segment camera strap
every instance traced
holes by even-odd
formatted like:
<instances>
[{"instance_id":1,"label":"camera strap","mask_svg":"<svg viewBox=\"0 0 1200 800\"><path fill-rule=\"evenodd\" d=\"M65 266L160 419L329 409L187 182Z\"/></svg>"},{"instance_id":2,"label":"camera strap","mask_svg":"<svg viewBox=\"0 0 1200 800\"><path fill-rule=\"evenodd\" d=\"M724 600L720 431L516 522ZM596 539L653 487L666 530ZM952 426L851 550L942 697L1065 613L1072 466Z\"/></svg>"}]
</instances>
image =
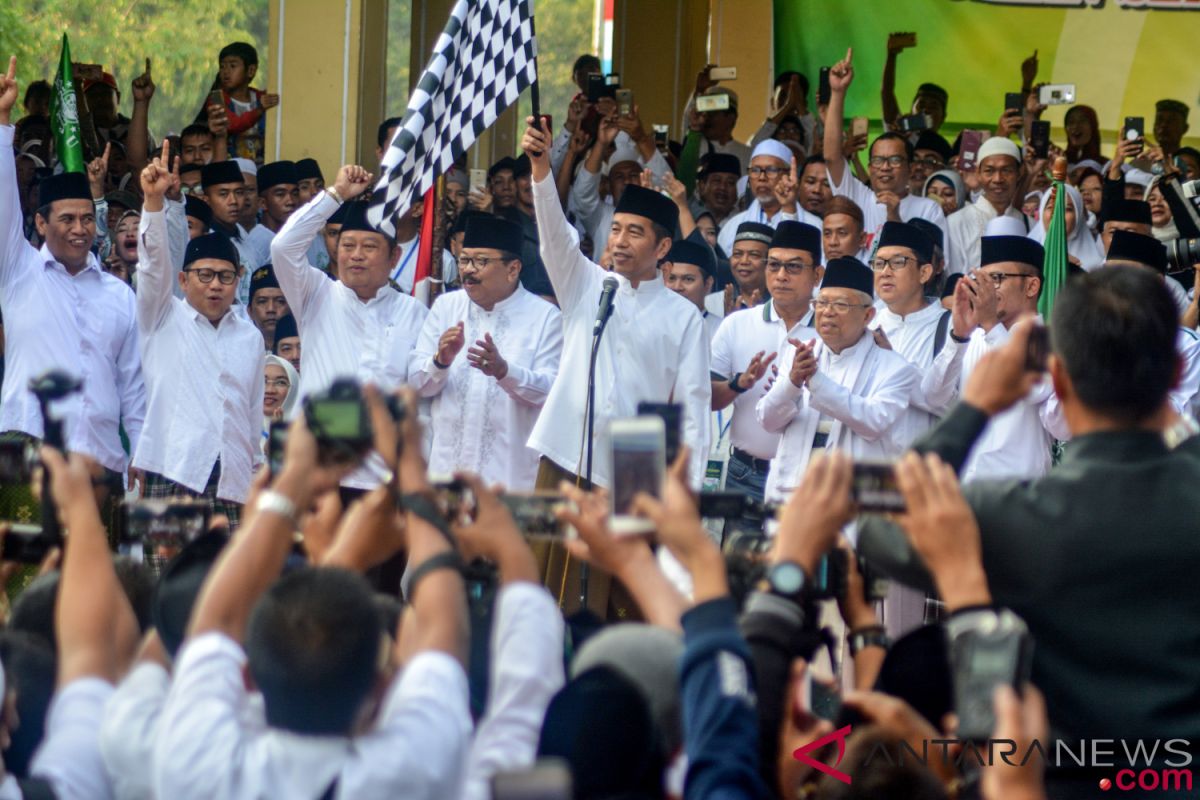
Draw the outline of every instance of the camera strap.
<instances>
[{"instance_id":1,"label":"camera strap","mask_svg":"<svg viewBox=\"0 0 1200 800\"><path fill-rule=\"evenodd\" d=\"M421 494L409 493L400 495L398 505L401 510L413 513L439 531L450 545L457 550L457 542L450 529L448 524L434 503L427 497Z\"/></svg>"}]
</instances>

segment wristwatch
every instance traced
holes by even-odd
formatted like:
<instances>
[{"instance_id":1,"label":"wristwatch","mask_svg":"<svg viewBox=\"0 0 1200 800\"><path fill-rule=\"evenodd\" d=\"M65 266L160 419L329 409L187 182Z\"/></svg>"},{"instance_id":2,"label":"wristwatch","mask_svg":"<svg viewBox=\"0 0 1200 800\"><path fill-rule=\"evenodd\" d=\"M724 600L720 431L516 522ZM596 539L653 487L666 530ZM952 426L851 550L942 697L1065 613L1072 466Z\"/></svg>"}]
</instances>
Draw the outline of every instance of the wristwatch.
<instances>
[{"instance_id":1,"label":"wristwatch","mask_svg":"<svg viewBox=\"0 0 1200 800\"><path fill-rule=\"evenodd\" d=\"M851 657L856 656L864 648L870 646L877 646L886 650L890 645L890 640L883 626L870 626L849 632L848 641Z\"/></svg>"},{"instance_id":2,"label":"wristwatch","mask_svg":"<svg viewBox=\"0 0 1200 800\"><path fill-rule=\"evenodd\" d=\"M811 582L804 568L795 561L785 560L776 563L770 567L766 575L765 581L770 592L788 599L799 600Z\"/></svg>"},{"instance_id":3,"label":"wristwatch","mask_svg":"<svg viewBox=\"0 0 1200 800\"><path fill-rule=\"evenodd\" d=\"M337 191L335 187L331 186L325 188L325 193L327 194L340 205L344 203L344 200Z\"/></svg>"},{"instance_id":4,"label":"wristwatch","mask_svg":"<svg viewBox=\"0 0 1200 800\"><path fill-rule=\"evenodd\" d=\"M749 390L739 385L740 376L744 373L738 372L728 381L728 385L731 390L738 394L744 393Z\"/></svg>"}]
</instances>

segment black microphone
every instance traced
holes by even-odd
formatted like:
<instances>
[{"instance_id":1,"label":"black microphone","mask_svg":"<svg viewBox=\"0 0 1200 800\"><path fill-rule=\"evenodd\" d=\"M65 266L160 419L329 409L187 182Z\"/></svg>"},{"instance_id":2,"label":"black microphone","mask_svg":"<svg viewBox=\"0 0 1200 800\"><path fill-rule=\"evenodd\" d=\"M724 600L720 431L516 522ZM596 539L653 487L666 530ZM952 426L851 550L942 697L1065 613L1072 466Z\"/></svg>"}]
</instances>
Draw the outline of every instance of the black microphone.
<instances>
[{"instance_id":1,"label":"black microphone","mask_svg":"<svg viewBox=\"0 0 1200 800\"><path fill-rule=\"evenodd\" d=\"M599 304L598 312L593 329L593 336L599 336L613 311L613 299L620 282L614 277L610 276L603 281L603 289Z\"/></svg>"}]
</instances>

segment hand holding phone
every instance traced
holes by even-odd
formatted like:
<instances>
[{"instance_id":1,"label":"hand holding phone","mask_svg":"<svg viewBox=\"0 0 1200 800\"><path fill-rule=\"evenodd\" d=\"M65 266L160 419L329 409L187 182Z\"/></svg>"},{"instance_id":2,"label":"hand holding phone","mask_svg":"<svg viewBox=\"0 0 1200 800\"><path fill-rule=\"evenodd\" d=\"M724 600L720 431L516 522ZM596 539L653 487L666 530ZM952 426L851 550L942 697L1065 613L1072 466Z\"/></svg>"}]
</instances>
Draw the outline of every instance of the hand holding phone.
<instances>
[{"instance_id":1,"label":"hand holding phone","mask_svg":"<svg viewBox=\"0 0 1200 800\"><path fill-rule=\"evenodd\" d=\"M615 535L647 534L653 532L654 528L652 521L633 515L633 500L641 491L653 497L661 497L666 468L666 434L663 418L659 416L639 416L613 420L610 427L612 484L611 491L610 528Z\"/></svg>"}]
</instances>

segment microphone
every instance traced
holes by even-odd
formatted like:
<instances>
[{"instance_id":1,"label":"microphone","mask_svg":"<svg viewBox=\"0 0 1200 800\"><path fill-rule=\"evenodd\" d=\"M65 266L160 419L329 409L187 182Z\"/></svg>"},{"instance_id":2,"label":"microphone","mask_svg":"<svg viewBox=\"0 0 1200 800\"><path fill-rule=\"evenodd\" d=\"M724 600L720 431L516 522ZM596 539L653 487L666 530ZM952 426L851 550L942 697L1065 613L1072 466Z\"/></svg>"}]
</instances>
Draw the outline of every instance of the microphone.
<instances>
[{"instance_id":1,"label":"microphone","mask_svg":"<svg viewBox=\"0 0 1200 800\"><path fill-rule=\"evenodd\" d=\"M610 276L603 281L603 290L599 302L599 307L593 330L593 336L599 336L613 311L613 299L620 282L614 277Z\"/></svg>"}]
</instances>

